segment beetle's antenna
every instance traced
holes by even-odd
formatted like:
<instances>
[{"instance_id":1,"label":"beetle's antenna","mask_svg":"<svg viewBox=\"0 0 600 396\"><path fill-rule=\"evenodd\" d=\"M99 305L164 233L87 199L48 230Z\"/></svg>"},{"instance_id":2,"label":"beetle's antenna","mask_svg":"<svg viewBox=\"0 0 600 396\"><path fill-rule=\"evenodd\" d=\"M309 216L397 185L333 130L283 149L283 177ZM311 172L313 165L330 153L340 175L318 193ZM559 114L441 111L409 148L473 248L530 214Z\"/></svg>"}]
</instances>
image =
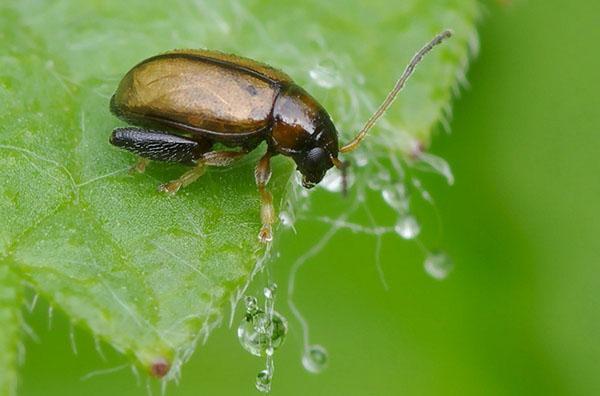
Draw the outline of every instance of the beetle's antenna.
<instances>
[{"instance_id":1,"label":"beetle's antenna","mask_svg":"<svg viewBox=\"0 0 600 396\"><path fill-rule=\"evenodd\" d=\"M385 113L404 86L406 82L425 55L444 40L451 37L452 33L450 30L446 30L435 36L431 41L415 54L410 62L407 66L399 79L396 83L394 87L389 93L384 101L373 115L369 119L357 135L351 142L340 148L340 152L344 153L352 151L356 148L365 137L367 133L374 125L381 116Z\"/></svg>"}]
</instances>

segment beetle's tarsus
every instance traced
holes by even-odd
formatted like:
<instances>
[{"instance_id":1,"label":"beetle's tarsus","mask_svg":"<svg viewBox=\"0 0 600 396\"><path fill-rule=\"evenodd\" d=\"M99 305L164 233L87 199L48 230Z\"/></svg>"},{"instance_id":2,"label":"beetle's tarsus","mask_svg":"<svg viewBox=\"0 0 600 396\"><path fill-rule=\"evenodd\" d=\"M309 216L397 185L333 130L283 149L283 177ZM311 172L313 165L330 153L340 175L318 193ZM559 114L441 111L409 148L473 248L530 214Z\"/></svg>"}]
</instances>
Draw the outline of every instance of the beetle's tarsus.
<instances>
[{"instance_id":1,"label":"beetle's tarsus","mask_svg":"<svg viewBox=\"0 0 600 396\"><path fill-rule=\"evenodd\" d=\"M267 243L272 241L272 225L275 221L275 212L272 201L272 194L265 188L271 176L270 160L272 153L267 152L260 160L255 169L255 179L259 192L261 201L260 216L261 214L262 227L258 235L259 240L263 243Z\"/></svg>"},{"instance_id":2,"label":"beetle's tarsus","mask_svg":"<svg viewBox=\"0 0 600 396\"><path fill-rule=\"evenodd\" d=\"M206 165L202 162L199 162L195 167L189 170L179 177L178 179L159 185L158 190L159 192L163 192L172 195L176 194L180 188L185 187L189 185L195 181L204 174Z\"/></svg>"},{"instance_id":3,"label":"beetle's tarsus","mask_svg":"<svg viewBox=\"0 0 600 396\"><path fill-rule=\"evenodd\" d=\"M176 194L182 186L181 182L177 180L166 183L160 184L158 187L158 191L172 196Z\"/></svg>"},{"instance_id":4,"label":"beetle's tarsus","mask_svg":"<svg viewBox=\"0 0 600 396\"><path fill-rule=\"evenodd\" d=\"M272 232L272 228L270 224L266 224L268 225L263 225L258 235L259 241L262 243L267 243L272 241L273 239Z\"/></svg>"},{"instance_id":5,"label":"beetle's tarsus","mask_svg":"<svg viewBox=\"0 0 600 396\"><path fill-rule=\"evenodd\" d=\"M136 173L140 174L144 173L146 168L150 161L150 160L146 158L140 157L136 163L130 167L129 172L131 174L136 174Z\"/></svg>"},{"instance_id":6,"label":"beetle's tarsus","mask_svg":"<svg viewBox=\"0 0 600 396\"><path fill-rule=\"evenodd\" d=\"M245 152L231 151L212 151L203 154L197 161L195 167L189 170L182 175L178 179L159 185L158 191L171 195L175 195L180 189L189 185L194 182L203 175L207 166L221 167L230 165L233 161L246 154Z\"/></svg>"}]
</instances>

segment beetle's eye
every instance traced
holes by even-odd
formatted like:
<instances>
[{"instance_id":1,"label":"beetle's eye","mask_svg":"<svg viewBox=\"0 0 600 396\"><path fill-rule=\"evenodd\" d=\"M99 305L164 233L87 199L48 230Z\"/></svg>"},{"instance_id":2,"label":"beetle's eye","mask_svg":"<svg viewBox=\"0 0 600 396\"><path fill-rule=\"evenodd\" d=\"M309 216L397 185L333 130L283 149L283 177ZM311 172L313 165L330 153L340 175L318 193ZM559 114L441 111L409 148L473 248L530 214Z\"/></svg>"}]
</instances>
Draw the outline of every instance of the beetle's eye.
<instances>
[{"instance_id":1,"label":"beetle's eye","mask_svg":"<svg viewBox=\"0 0 600 396\"><path fill-rule=\"evenodd\" d=\"M326 158L326 154L325 150L319 147L317 147L312 149L307 153L306 160L308 163L314 166L320 163Z\"/></svg>"}]
</instances>

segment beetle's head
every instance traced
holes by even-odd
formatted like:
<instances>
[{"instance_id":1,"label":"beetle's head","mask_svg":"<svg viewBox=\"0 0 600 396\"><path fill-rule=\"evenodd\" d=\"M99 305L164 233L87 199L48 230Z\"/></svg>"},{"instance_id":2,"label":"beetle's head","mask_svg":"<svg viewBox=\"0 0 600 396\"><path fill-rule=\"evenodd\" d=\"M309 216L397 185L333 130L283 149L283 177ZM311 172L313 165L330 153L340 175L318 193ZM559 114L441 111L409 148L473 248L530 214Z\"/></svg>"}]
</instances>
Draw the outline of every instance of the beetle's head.
<instances>
[{"instance_id":1,"label":"beetle's head","mask_svg":"<svg viewBox=\"0 0 600 396\"><path fill-rule=\"evenodd\" d=\"M338 166L342 163L337 159L339 150L338 133L329 115L319 103L301 88L292 83L276 99L273 110L274 121L270 136L271 144L275 151L293 158L297 166L297 170L302 174L302 183L305 188L312 188L322 180L329 169L334 166Z\"/></svg>"},{"instance_id":2,"label":"beetle's head","mask_svg":"<svg viewBox=\"0 0 600 396\"><path fill-rule=\"evenodd\" d=\"M296 160L298 170L302 175L302 185L306 188L312 188L323 179L328 169L330 169L333 165L329 152L321 147L317 146L302 153Z\"/></svg>"},{"instance_id":3,"label":"beetle's head","mask_svg":"<svg viewBox=\"0 0 600 396\"><path fill-rule=\"evenodd\" d=\"M296 157L295 160L298 170L302 175L302 185L306 188L312 188L322 180L329 169L333 167L338 154L338 143L337 132L328 115L324 111L317 123L317 131L312 136L310 143L306 145Z\"/></svg>"}]
</instances>

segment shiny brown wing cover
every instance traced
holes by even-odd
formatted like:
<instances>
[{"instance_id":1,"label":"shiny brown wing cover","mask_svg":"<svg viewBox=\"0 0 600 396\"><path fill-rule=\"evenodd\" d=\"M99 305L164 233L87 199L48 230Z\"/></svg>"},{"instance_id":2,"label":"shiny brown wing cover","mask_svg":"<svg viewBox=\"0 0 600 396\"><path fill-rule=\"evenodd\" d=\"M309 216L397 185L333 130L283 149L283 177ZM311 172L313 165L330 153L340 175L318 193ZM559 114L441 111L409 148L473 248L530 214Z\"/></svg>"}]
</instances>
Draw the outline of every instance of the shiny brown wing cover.
<instances>
[{"instance_id":1,"label":"shiny brown wing cover","mask_svg":"<svg viewBox=\"0 0 600 396\"><path fill-rule=\"evenodd\" d=\"M264 64L247 59L212 51L194 50L179 50L159 55L143 61L128 72L121 82L111 102L111 107L116 114L132 122L151 123L186 131L219 136L235 134L249 135L261 132L269 127L270 117L275 99L282 85L293 83L289 76Z\"/></svg>"}]
</instances>

